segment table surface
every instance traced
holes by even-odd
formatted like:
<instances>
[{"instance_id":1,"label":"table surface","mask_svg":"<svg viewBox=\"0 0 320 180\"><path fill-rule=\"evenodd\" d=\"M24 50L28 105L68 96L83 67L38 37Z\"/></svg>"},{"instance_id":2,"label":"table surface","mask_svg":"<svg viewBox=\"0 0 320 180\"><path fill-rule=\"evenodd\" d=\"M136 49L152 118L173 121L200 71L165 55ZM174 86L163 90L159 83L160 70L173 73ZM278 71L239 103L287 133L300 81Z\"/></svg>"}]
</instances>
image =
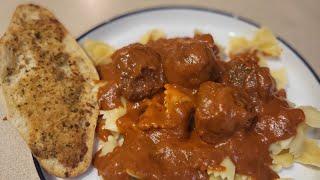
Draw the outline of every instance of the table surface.
<instances>
[{"instance_id":1,"label":"table surface","mask_svg":"<svg viewBox=\"0 0 320 180\"><path fill-rule=\"evenodd\" d=\"M240 0L236 1L230 0L208 0L204 1L194 0L186 0L182 1L176 0L132 0L128 1L122 0L75 0L61 1L40 0L31 2L42 5L50 9L76 38L91 28L100 23L118 15L128 12L149 7L175 5L186 5L224 10L238 15L249 18L271 29L278 35L284 38L296 49L300 52L315 70L318 75L320 74L320 55L319 51L320 43L320 36L316 34L320 32L320 12L318 9L320 6L320 0L308 0L304 1L296 0L284 0L280 1L274 0L265 1L249 0ZM19 136L17 131L10 126L9 122L5 121L0 121L0 179L8 179L22 180L27 179L31 180L39 178L32 160L31 154L26 145ZM2 0L0 8L0 36L4 33L9 23L13 12L16 6L31 1L15 0Z\"/></svg>"}]
</instances>

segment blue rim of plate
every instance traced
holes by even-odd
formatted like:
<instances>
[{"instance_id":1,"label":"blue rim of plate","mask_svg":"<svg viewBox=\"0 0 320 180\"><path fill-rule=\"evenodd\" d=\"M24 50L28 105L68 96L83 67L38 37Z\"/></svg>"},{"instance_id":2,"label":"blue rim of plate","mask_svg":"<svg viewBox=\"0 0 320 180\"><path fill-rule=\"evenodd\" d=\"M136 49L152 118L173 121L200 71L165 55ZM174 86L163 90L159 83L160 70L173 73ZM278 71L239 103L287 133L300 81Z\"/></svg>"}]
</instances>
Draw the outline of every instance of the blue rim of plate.
<instances>
[{"instance_id":1,"label":"blue rim of plate","mask_svg":"<svg viewBox=\"0 0 320 180\"><path fill-rule=\"evenodd\" d=\"M221 15L235 19L241 21L258 28L262 26L250 19L235 15L231 13L222 10L192 6L162 6L160 7L156 7L138 10L123 14L110 19L102 23L97 25L83 34L78 37L76 41L79 41L87 35L92 32L101 27L126 17L133 15L152 11L167 10L191 10L207 12ZM290 49L295 55L299 57L299 58L309 70L320 85L320 78L315 71L302 55L296 50L287 42L282 38L278 36L277 35L277 39ZM40 179L45 180L45 177L39 164L39 163L33 155L33 160Z\"/></svg>"}]
</instances>

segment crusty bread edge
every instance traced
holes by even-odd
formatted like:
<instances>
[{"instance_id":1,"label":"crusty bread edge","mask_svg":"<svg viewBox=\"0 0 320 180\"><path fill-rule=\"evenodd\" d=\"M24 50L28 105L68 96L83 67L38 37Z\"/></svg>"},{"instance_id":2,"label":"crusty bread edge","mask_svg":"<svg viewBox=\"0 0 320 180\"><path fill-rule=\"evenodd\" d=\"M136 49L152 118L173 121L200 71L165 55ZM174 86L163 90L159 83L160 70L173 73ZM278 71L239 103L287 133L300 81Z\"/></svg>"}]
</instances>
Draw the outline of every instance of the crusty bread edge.
<instances>
[{"instance_id":1,"label":"crusty bread edge","mask_svg":"<svg viewBox=\"0 0 320 180\"><path fill-rule=\"evenodd\" d=\"M0 58L1 62L0 71L0 89L1 97L0 102L1 100L1 105L4 109L4 114L5 112L6 117L14 127L18 129L18 127L24 126L26 127L26 122L15 109L16 109L15 104L9 99L6 91L3 87L2 81L4 80L4 75L5 69L10 63L8 55L5 48L3 44L5 35L0 39ZM18 131L21 136L26 141L24 142L28 142L27 129L28 128L26 128L22 131Z\"/></svg>"}]
</instances>

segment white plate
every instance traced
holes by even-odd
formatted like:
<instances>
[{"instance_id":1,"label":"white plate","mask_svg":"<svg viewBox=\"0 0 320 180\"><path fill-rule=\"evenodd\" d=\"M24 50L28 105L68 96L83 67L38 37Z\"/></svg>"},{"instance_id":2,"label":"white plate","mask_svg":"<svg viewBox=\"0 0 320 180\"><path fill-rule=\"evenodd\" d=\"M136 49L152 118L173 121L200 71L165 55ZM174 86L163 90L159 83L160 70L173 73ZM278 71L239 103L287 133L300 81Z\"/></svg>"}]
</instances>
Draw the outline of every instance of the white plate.
<instances>
[{"instance_id":1,"label":"white plate","mask_svg":"<svg viewBox=\"0 0 320 180\"><path fill-rule=\"evenodd\" d=\"M115 18L92 29L83 35L78 39L81 44L86 39L94 39L106 42L117 48L139 41L139 37L149 30L155 28L159 28L165 31L169 37L180 36L192 36L195 29L198 29L203 32L212 34L216 42L225 46L231 36L252 36L255 30L257 30L257 25L245 19L226 13L218 11L197 8L183 7L166 7L143 10L126 14ZM312 69L300 55L282 39L278 38L280 44L283 50L280 60L268 62L272 70L281 67L286 67L289 82L287 88L288 99L298 105L311 105L320 108L320 81ZM291 168L280 171L280 177L291 177L295 179L309 179L315 180L320 178L320 170L314 168L303 166L299 164L295 164ZM86 173L74 179L99 179L96 170L92 168ZM47 179L56 179L55 177L51 177L44 173ZM37 172L41 173L41 170Z\"/></svg>"}]
</instances>

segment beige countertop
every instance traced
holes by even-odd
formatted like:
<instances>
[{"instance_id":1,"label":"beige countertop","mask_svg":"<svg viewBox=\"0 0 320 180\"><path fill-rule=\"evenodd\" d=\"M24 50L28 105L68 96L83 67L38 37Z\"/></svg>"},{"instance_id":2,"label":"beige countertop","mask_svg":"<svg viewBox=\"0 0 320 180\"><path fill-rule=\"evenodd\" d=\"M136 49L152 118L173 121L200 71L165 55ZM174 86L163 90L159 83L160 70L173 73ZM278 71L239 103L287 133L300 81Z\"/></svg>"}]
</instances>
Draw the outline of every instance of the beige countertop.
<instances>
[{"instance_id":1,"label":"beige countertop","mask_svg":"<svg viewBox=\"0 0 320 180\"><path fill-rule=\"evenodd\" d=\"M320 32L320 13L319 9L320 5L320 0L308 0L304 1L296 0L271 0L267 1L257 0L240 0L236 1L232 0L208 0L204 1L194 0L187 0L183 1L175 0L129 0L66 0L62 1L45 0L31 1L32 2L45 6L54 12L58 18L69 30L75 37L77 37L96 25L111 18L129 11L150 7L172 5L187 5L224 10L241 16L249 18L269 28L282 37L304 56L319 75L320 73L320 55L319 51L320 43L320 37L318 33ZM17 180L27 180L39 179L32 160L30 152L25 144L20 138L16 130L11 127L8 121L0 121L0 179L8 180L12 179ZM7 27L15 7L19 4L30 2L21 0L2 0L0 8L0 36L4 33Z\"/></svg>"}]
</instances>

